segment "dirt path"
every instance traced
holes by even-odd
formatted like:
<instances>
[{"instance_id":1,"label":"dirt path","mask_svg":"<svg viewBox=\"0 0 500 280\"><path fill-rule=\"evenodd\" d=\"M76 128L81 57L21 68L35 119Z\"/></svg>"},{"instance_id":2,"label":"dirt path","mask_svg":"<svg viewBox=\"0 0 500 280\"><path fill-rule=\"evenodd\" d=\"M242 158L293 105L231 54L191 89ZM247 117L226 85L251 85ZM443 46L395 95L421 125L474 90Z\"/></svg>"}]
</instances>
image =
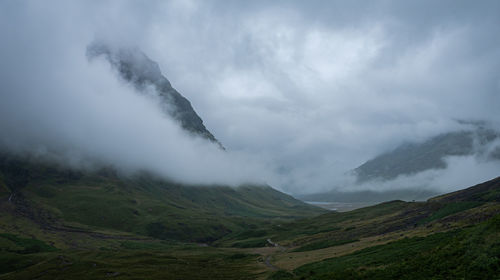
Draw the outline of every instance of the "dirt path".
<instances>
[{"instance_id":1,"label":"dirt path","mask_svg":"<svg viewBox=\"0 0 500 280\"><path fill-rule=\"evenodd\" d=\"M286 250L287 248L282 246L277 243L273 242L271 239L267 239L267 242L271 245L278 248L280 251L281 252L287 251Z\"/></svg>"},{"instance_id":2,"label":"dirt path","mask_svg":"<svg viewBox=\"0 0 500 280\"><path fill-rule=\"evenodd\" d=\"M266 256L264 260L264 264L270 269L274 271L279 270L281 269L275 266L276 265L271 264L271 259L275 252L267 255ZM287 249L277 243L272 241L271 239L267 239L267 242L274 247L278 248L279 250L279 252L283 252Z\"/></svg>"},{"instance_id":3,"label":"dirt path","mask_svg":"<svg viewBox=\"0 0 500 280\"><path fill-rule=\"evenodd\" d=\"M264 264L270 269L274 271L279 270L279 268L275 266L272 264L271 264L270 260L272 256L273 255L267 255L264 261Z\"/></svg>"}]
</instances>

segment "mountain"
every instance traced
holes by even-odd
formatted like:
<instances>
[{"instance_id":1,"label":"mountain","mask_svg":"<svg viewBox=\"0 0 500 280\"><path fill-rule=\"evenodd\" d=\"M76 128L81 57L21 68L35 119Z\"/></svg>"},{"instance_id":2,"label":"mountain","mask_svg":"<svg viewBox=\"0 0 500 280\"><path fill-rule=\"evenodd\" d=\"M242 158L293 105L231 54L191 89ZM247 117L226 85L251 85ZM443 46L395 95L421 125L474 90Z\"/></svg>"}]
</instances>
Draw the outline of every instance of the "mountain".
<instances>
[{"instance_id":1,"label":"mountain","mask_svg":"<svg viewBox=\"0 0 500 280\"><path fill-rule=\"evenodd\" d=\"M500 272L500 177L463 190L433 198L425 202L391 201L348 212L326 212L306 205L288 196L266 187L244 187L240 188L184 186L155 179L146 174L132 178L124 178L107 169L90 172L74 171L28 159L2 156L0 165L0 279L140 279L145 277L151 279L335 279L497 279Z\"/></svg>"},{"instance_id":2,"label":"mountain","mask_svg":"<svg viewBox=\"0 0 500 280\"><path fill-rule=\"evenodd\" d=\"M494 130L481 125L476 125L475 129L451 132L440 134L420 143L406 143L390 151L377 156L354 169L352 173L356 176L358 184L373 180L390 180L402 175L413 175L427 170L436 169L445 169L447 166L445 158L449 156L462 156L475 155L483 157L489 160L500 160L500 146L494 147L490 147L496 139L500 139L500 133Z\"/></svg>"},{"instance_id":3,"label":"mountain","mask_svg":"<svg viewBox=\"0 0 500 280\"><path fill-rule=\"evenodd\" d=\"M203 137L217 144L223 149L222 145L205 126L202 120L194 110L190 102L176 90L171 85L171 84L161 71L158 64L145 55L142 51L136 48L113 48L105 44L94 42L87 47L87 58L92 59L103 56L109 62L123 80L133 85L137 91L143 94L151 94L158 97L162 110L167 114L179 122L184 129L192 133Z\"/></svg>"},{"instance_id":4,"label":"mountain","mask_svg":"<svg viewBox=\"0 0 500 280\"><path fill-rule=\"evenodd\" d=\"M500 161L500 146L497 142L500 138L500 133L484 122L459 121L459 123L468 127L468 129L439 134L421 142L405 143L388 152L381 154L359 166L350 172L356 179L355 184L363 184L378 183L395 179L399 176L409 176L430 170L447 168L446 158L450 156L475 156L484 161ZM302 200L319 202L366 203L381 202L391 200L422 201L439 194L423 185L420 189L405 189L352 191L341 191L333 190L325 192L297 196Z\"/></svg>"},{"instance_id":5,"label":"mountain","mask_svg":"<svg viewBox=\"0 0 500 280\"><path fill-rule=\"evenodd\" d=\"M84 172L56 166L33 159L2 155L0 159L0 195L4 192L0 203L8 207L10 215L26 217L37 226L47 230L73 230L91 231L98 229L125 232L162 239L197 242L212 242L228 233L242 228L255 226L264 220L277 218L286 219L311 216L323 211L299 201L268 186L241 186L236 188L224 186L203 186L183 185L163 180L146 173L131 177L121 176L111 169Z\"/></svg>"}]
</instances>

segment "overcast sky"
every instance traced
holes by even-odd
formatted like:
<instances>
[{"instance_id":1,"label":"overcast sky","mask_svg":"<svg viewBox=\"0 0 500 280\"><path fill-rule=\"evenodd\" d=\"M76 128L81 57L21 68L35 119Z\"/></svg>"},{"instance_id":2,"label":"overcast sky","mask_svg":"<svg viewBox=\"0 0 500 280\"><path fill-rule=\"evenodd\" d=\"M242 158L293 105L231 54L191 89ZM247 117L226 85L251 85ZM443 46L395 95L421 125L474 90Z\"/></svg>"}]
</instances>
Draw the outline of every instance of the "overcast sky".
<instances>
[{"instance_id":1,"label":"overcast sky","mask_svg":"<svg viewBox=\"0 0 500 280\"><path fill-rule=\"evenodd\" d=\"M0 126L3 144L18 150L34 150L40 153L64 151L60 156L77 164L85 156L133 170L146 168L183 182L236 184L249 181L266 182L290 193L303 193L342 187L341 175L376 155L406 141L419 141L442 132L458 129L454 119L487 120L497 124L500 119L500 1L146 1L4 1L0 1ZM152 102L134 93L134 89L121 82L110 66L101 61L88 61L85 55L86 46L97 39L119 46L137 46L160 65L161 70L179 92L189 99L207 127L229 151L222 154L208 144L184 134L173 121L165 118ZM474 180L486 179L494 175L498 166L487 166ZM453 174L477 165L467 158ZM439 183L451 186L456 182L444 180Z\"/></svg>"}]
</instances>

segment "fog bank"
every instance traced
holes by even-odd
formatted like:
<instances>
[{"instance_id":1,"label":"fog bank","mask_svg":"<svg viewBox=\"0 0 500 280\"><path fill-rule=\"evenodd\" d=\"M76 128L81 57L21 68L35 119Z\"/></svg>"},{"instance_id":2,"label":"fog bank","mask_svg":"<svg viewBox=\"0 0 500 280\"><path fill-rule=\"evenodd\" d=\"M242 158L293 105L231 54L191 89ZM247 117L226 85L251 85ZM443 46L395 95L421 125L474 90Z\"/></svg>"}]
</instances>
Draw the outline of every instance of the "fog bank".
<instances>
[{"instance_id":1,"label":"fog bank","mask_svg":"<svg viewBox=\"0 0 500 280\"><path fill-rule=\"evenodd\" d=\"M500 103L500 38L493 35L500 24L500 4L496 1L467 2L453 1L406 3L398 1L349 2L331 1L272 1L151 1L146 3L131 1L2 1L0 5L0 123L2 145L12 150L46 154L79 167L93 161L110 164L128 172L146 169L181 182L236 185L247 182L265 182L290 193L309 193L334 189L374 189L375 184L355 186L345 173L371 158L404 142L423 140L440 133L462 129L455 119L500 121L497 111ZM185 133L176 122L163 114L154 99L139 95L133 87L121 81L110 65L99 59L89 61L85 55L87 46L96 39L118 46L138 47L158 63L163 73L180 93L189 99L207 127L228 150L223 152L211 143ZM440 190L450 190L497 176L500 169L496 162L484 162L473 157L449 158L449 168L397 179L379 187L384 189L425 187Z\"/></svg>"}]
</instances>

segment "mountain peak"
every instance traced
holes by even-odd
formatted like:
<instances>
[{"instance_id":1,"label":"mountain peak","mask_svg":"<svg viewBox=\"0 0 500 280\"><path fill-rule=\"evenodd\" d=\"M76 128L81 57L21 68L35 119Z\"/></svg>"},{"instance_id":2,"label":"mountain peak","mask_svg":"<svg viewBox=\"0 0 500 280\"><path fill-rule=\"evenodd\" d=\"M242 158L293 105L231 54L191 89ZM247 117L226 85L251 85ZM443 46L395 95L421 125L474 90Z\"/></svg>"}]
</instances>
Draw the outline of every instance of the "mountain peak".
<instances>
[{"instance_id":1,"label":"mountain peak","mask_svg":"<svg viewBox=\"0 0 500 280\"><path fill-rule=\"evenodd\" d=\"M102 56L117 70L120 77L127 82L133 85L139 93L146 94L149 87L153 86L161 104L162 110L181 124L182 128L193 134L201 136L220 146L224 150L222 145L205 126L202 120L194 110L189 100L184 97L176 90L172 86L168 79L163 75L157 62L152 60L138 48L113 48L105 44L94 42L87 47L87 57L91 59Z\"/></svg>"}]
</instances>

